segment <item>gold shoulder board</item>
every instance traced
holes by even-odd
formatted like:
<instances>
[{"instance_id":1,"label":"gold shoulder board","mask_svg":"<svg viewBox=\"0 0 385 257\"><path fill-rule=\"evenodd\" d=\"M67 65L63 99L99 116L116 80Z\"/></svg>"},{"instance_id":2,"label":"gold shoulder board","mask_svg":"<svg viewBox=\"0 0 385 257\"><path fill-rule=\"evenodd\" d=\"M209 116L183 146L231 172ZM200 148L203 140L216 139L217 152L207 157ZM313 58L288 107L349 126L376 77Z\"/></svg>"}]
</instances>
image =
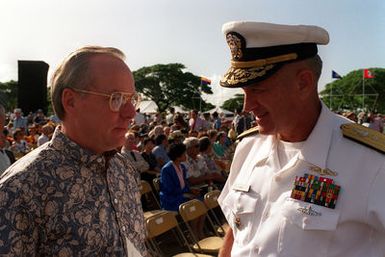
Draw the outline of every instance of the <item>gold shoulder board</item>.
<instances>
[{"instance_id":1,"label":"gold shoulder board","mask_svg":"<svg viewBox=\"0 0 385 257\"><path fill-rule=\"evenodd\" d=\"M344 136L366 146L370 147L382 153L385 153L385 135L379 132L361 125L354 123L348 123L350 124L345 124L341 125L341 129Z\"/></svg>"},{"instance_id":2,"label":"gold shoulder board","mask_svg":"<svg viewBox=\"0 0 385 257\"><path fill-rule=\"evenodd\" d=\"M251 135L258 134L259 130L259 129L256 125L256 127L251 128L245 131L239 135L237 136L237 140L241 141L243 138Z\"/></svg>"}]
</instances>

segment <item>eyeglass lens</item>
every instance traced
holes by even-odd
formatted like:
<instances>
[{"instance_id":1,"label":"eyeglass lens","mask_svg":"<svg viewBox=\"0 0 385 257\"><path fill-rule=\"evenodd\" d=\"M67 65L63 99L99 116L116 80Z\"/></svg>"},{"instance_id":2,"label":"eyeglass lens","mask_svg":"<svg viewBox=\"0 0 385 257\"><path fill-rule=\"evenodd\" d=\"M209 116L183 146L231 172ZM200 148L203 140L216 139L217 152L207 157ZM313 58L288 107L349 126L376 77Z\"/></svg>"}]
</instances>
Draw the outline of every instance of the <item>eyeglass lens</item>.
<instances>
[{"instance_id":1,"label":"eyeglass lens","mask_svg":"<svg viewBox=\"0 0 385 257\"><path fill-rule=\"evenodd\" d=\"M114 111L119 111L120 107L126 103L128 99L131 103L136 108L139 103L139 99L137 94L135 94L131 96L127 96L119 92L116 92L112 94L110 99L111 109ZM127 98L131 97L130 98L130 99Z\"/></svg>"}]
</instances>

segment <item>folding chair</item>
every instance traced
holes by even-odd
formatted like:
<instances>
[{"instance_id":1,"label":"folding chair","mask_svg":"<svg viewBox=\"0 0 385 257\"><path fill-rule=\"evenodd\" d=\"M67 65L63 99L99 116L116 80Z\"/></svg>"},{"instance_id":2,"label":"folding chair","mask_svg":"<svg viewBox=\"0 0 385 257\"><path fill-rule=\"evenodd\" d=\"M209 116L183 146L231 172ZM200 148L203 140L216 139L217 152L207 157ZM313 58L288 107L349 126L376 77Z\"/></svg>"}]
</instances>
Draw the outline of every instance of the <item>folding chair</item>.
<instances>
[{"instance_id":1,"label":"folding chair","mask_svg":"<svg viewBox=\"0 0 385 257\"><path fill-rule=\"evenodd\" d=\"M214 254L218 254L219 251L223 244L223 238L219 237L219 236L211 219L208 214L207 209L203 203L197 199L193 199L184 203L179 206L179 212L187 228L189 235L193 242L193 246L192 247L194 251L202 253ZM208 222L216 236L210 236L200 240L197 239L189 223L191 221L200 217L204 215L206 219L207 217Z\"/></svg>"},{"instance_id":2,"label":"folding chair","mask_svg":"<svg viewBox=\"0 0 385 257\"><path fill-rule=\"evenodd\" d=\"M218 210L219 205L217 200L220 194L220 190L215 190L210 192L209 192L204 195L204 202L214 220L215 223L218 227L216 231L221 235L224 235L229 227L228 223L222 223L221 218L216 214L215 210ZM220 209L219 208L220 213L222 213Z\"/></svg>"},{"instance_id":3,"label":"folding chair","mask_svg":"<svg viewBox=\"0 0 385 257\"><path fill-rule=\"evenodd\" d=\"M151 206L147 211L144 211L144 217L145 219L149 217L153 216L161 212L168 212L164 210L161 210L160 205L155 195L152 190L151 186L150 185L147 181L141 180L140 191L143 198L144 196L145 201ZM151 197L151 202L147 200L150 200Z\"/></svg>"},{"instance_id":4,"label":"folding chair","mask_svg":"<svg viewBox=\"0 0 385 257\"><path fill-rule=\"evenodd\" d=\"M175 231L179 234L175 235L183 240L182 244L187 246L190 252L191 253L180 253L173 256L176 257L210 257L210 255L200 254L194 253L188 243L187 239L183 234L174 215L171 213L164 212L145 219L145 221L148 233L147 237L149 245L150 251L152 251L154 256L165 256L157 243L156 238L157 237L169 231Z\"/></svg>"}]
</instances>

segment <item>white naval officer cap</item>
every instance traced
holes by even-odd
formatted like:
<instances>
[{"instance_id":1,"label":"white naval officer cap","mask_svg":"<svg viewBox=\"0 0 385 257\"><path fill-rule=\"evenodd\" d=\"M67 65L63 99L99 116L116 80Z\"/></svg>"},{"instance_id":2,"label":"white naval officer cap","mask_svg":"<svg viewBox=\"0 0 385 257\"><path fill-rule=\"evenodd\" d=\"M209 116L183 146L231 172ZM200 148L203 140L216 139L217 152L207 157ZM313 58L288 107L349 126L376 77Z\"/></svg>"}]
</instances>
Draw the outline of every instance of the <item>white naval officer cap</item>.
<instances>
[{"instance_id":1,"label":"white naval officer cap","mask_svg":"<svg viewBox=\"0 0 385 257\"><path fill-rule=\"evenodd\" d=\"M268 78L282 67L286 63L306 59L315 56L318 51L317 44L326 45L329 41L329 36L327 31L321 27L308 25L285 25L259 22L241 21L234 21L223 24L222 31L225 36L231 52L231 66L219 83L225 87L235 88L238 87L245 87Z\"/></svg>"}]
</instances>

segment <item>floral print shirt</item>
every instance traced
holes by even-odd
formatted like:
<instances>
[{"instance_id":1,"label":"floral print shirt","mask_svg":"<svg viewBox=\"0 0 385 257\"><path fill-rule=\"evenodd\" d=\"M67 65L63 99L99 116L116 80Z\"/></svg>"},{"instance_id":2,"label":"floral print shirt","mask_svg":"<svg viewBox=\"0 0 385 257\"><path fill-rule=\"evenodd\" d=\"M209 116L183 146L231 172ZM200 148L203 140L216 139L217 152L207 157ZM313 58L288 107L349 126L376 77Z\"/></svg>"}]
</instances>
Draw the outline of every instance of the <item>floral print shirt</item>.
<instances>
[{"instance_id":1,"label":"floral print shirt","mask_svg":"<svg viewBox=\"0 0 385 257\"><path fill-rule=\"evenodd\" d=\"M28 154L5 171L0 178L0 256L139 256L131 252L136 252L143 256L148 256L145 244L145 231L138 187L139 175L118 152L108 156L104 155L96 155L82 148L64 135L58 127L51 141Z\"/></svg>"}]
</instances>

